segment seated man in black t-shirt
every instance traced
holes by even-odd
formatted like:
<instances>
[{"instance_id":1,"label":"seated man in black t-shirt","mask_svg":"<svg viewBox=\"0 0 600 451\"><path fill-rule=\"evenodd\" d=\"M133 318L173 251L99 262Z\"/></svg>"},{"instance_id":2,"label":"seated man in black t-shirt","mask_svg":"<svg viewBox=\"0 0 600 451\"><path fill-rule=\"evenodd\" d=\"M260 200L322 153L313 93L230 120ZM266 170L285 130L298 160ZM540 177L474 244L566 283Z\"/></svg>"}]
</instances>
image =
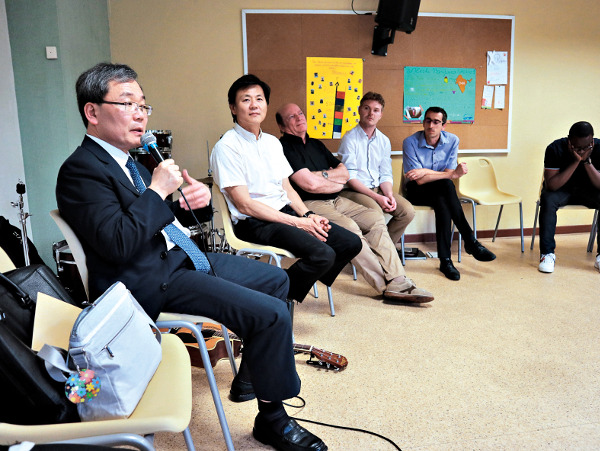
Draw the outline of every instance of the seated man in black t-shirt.
<instances>
[{"instance_id":1,"label":"seated man in black t-shirt","mask_svg":"<svg viewBox=\"0 0 600 451\"><path fill-rule=\"evenodd\" d=\"M593 209L600 209L600 151L600 140L593 138L594 131L590 123L581 121L574 124L570 128L568 137L555 140L546 148L544 163L544 184L540 198L540 262L538 268L540 272L553 273L555 264L555 246L556 212L560 207L571 204L584 205ZM600 228L598 228L597 251L594 267L600 271Z\"/></svg>"}]
</instances>

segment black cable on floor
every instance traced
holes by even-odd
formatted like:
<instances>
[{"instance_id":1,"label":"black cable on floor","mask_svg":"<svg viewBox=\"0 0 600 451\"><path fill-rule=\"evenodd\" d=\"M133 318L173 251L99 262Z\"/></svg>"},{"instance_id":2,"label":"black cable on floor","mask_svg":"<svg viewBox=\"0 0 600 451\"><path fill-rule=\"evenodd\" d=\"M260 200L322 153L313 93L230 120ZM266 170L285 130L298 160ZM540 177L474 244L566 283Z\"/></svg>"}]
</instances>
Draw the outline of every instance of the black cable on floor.
<instances>
[{"instance_id":1,"label":"black cable on floor","mask_svg":"<svg viewBox=\"0 0 600 451\"><path fill-rule=\"evenodd\" d=\"M375 436L384 440L391 444L396 449L399 451L402 451L400 447L396 443L390 439L380 434L370 431L363 429L344 426L330 424L296 417L291 417L296 420L323 426L340 429L364 433ZM301 401L301 405L298 406L283 402L284 405L295 408L300 409L305 408L306 402L301 396L295 396Z\"/></svg>"}]
</instances>

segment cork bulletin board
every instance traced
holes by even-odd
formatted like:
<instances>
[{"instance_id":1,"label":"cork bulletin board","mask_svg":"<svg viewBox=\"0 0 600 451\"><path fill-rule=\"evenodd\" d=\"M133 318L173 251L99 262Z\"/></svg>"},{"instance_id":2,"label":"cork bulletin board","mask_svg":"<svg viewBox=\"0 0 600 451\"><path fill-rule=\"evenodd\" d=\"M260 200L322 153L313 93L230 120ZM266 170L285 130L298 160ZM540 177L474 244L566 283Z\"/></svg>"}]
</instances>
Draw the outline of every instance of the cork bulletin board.
<instances>
[{"instance_id":1,"label":"cork bulletin board","mask_svg":"<svg viewBox=\"0 0 600 451\"><path fill-rule=\"evenodd\" d=\"M289 102L296 103L306 111L306 57L363 58L364 92L373 91L381 93L386 102L379 128L391 139L393 155L401 152L403 139L423 128L420 124L403 123L403 108L404 69L408 66L462 68L476 69L475 117L472 124L447 124L446 130L459 136L461 153L508 153L510 149L514 16L451 15L420 13L415 31L410 34L396 32L394 43L388 46L388 53L386 57L371 55L372 37L375 24L373 15L357 14L338 11L297 11L243 10L242 15L244 46L244 72L256 75L268 83L272 90L268 116L263 125L263 130L280 137L274 114L280 106ZM504 109L482 109L480 105L486 78L487 51L508 51L508 77ZM340 139L325 139L324 143L334 153L339 146Z\"/></svg>"}]
</instances>

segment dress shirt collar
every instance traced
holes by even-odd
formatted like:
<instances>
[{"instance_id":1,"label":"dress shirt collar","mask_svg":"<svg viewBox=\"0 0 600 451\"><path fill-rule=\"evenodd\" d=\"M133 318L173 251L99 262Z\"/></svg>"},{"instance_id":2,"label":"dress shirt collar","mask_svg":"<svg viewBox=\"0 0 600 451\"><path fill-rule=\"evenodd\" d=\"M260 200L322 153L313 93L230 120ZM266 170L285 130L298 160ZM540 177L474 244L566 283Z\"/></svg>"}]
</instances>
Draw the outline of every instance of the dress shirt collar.
<instances>
[{"instance_id":1,"label":"dress shirt collar","mask_svg":"<svg viewBox=\"0 0 600 451\"><path fill-rule=\"evenodd\" d=\"M426 147L432 149L434 149L441 144L445 144L449 143L449 140L447 136L445 131L441 131L439 140L435 147L428 144L425 137L425 133L422 131L419 133L421 134L419 140L419 147Z\"/></svg>"},{"instance_id":2,"label":"dress shirt collar","mask_svg":"<svg viewBox=\"0 0 600 451\"><path fill-rule=\"evenodd\" d=\"M126 167L127 160L130 156L129 152L124 152L121 150L101 139L91 135L87 134L86 135L102 147L119 165L131 181L131 177L129 171Z\"/></svg>"},{"instance_id":3,"label":"dress shirt collar","mask_svg":"<svg viewBox=\"0 0 600 451\"><path fill-rule=\"evenodd\" d=\"M235 123L233 129L248 142L255 143L261 139L262 137L262 129L260 130L258 138L253 133L246 130L237 123Z\"/></svg>"},{"instance_id":4,"label":"dress shirt collar","mask_svg":"<svg viewBox=\"0 0 600 451\"><path fill-rule=\"evenodd\" d=\"M368 134L366 132L359 123L357 126L358 131L362 134L360 135L364 136L368 141L374 140L373 139L377 138L377 133L378 129L376 127L375 129L372 136L369 138Z\"/></svg>"}]
</instances>

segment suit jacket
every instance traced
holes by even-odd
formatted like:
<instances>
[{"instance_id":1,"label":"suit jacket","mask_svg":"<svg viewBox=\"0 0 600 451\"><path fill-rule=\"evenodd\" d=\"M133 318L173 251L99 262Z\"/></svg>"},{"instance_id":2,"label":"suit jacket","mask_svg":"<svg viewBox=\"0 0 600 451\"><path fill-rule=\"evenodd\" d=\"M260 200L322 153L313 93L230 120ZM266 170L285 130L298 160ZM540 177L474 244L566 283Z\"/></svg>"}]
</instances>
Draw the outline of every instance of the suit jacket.
<instances>
[{"instance_id":1,"label":"suit jacket","mask_svg":"<svg viewBox=\"0 0 600 451\"><path fill-rule=\"evenodd\" d=\"M192 215L180 207L178 202L164 201L154 190L146 190L143 194L139 193L118 164L104 149L93 140L86 136L82 143L60 168L57 181L56 193L57 203L61 215L74 230L81 242L86 255L89 274L90 301L94 300L116 281L122 281L152 318L157 317L167 299L166 290L174 269L169 261L165 239L160 231L176 217L185 225L193 224ZM136 162L139 171L146 185L150 184L151 176L147 169ZM196 216L204 220L212 215L211 205L195 212Z\"/></svg>"}]
</instances>

